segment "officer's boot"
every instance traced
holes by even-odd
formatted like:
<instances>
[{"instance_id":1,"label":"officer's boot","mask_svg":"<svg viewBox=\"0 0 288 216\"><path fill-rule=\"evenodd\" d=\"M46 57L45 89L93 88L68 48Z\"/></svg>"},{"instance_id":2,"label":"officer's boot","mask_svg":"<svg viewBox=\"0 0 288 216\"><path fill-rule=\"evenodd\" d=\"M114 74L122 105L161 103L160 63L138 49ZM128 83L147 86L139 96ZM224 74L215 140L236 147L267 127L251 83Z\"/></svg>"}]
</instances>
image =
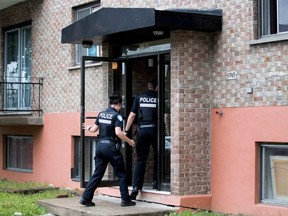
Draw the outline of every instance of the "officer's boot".
<instances>
[{"instance_id":1,"label":"officer's boot","mask_svg":"<svg viewBox=\"0 0 288 216\"><path fill-rule=\"evenodd\" d=\"M136 200L137 194L138 196L138 191L139 191L137 187L134 187L130 195L131 200Z\"/></svg>"},{"instance_id":2,"label":"officer's boot","mask_svg":"<svg viewBox=\"0 0 288 216\"><path fill-rule=\"evenodd\" d=\"M158 189L158 185L156 181L153 181L152 186L153 189Z\"/></svg>"}]
</instances>

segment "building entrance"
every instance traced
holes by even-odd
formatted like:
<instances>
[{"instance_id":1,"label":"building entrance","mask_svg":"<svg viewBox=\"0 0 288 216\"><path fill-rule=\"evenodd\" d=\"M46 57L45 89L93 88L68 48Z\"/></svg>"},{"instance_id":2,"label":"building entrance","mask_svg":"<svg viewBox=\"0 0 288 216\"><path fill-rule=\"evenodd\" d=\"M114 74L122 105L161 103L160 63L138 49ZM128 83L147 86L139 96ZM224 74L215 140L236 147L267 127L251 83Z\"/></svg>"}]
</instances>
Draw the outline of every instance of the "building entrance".
<instances>
[{"instance_id":1,"label":"building entrance","mask_svg":"<svg viewBox=\"0 0 288 216\"><path fill-rule=\"evenodd\" d=\"M157 151L154 153L152 146L151 147L146 169L143 189L152 189L153 175L153 162L154 164L153 154L156 154L158 159L157 166L158 177L157 186L158 190L166 191L170 191L170 121L170 55L169 51L164 53L158 53L150 55L145 55L129 56L124 63L118 64L119 67L113 71L113 91L117 91L121 93L123 98L123 106L122 115L127 119L131 109L135 96L147 90L147 82L151 80L156 80L158 85L157 89L158 99L157 140ZM132 184L132 179L134 172L136 157L135 149L127 148L128 149L123 148L123 153L126 159L126 163L127 167L129 184ZM133 125L128 135L137 139L138 122L136 118Z\"/></svg>"},{"instance_id":2,"label":"building entrance","mask_svg":"<svg viewBox=\"0 0 288 216\"><path fill-rule=\"evenodd\" d=\"M100 61L111 64L112 68L112 84L112 91L118 91L122 96L123 100L121 114L126 120L132 108L133 101L136 95L147 90L147 82L151 80L157 80L158 105L157 110L158 115L157 120L157 149L155 152L157 156L157 172L158 176L157 185L158 190L166 191L170 191L170 139L170 88L170 43L156 41L158 42L149 42L149 46L141 44L122 48L122 55L116 58L94 57L83 57L81 67L81 126L85 121L85 93L85 61ZM129 146L122 143L122 152L125 158L129 185L132 185L132 178L134 170L136 158L136 151ZM151 146L150 154L146 168L144 183L144 188L152 189L153 165L154 162L153 157L154 152ZM82 161L80 177L81 187L85 187L85 168L84 164L85 152L85 136L83 128L80 132L81 138L81 149L80 160ZM115 175L108 170L101 182L101 186L108 186L117 185L117 180ZM136 134L138 125L136 120L128 135L137 138Z\"/></svg>"}]
</instances>

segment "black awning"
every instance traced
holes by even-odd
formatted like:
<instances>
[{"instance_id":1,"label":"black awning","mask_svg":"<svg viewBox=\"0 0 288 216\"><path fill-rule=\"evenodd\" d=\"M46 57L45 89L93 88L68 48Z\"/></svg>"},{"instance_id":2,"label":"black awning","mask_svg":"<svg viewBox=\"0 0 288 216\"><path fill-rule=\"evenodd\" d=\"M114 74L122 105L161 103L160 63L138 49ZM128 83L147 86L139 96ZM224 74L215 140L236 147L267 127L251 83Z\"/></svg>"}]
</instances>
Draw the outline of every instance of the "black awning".
<instances>
[{"instance_id":1,"label":"black awning","mask_svg":"<svg viewBox=\"0 0 288 216\"><path fill-rule=\"evenodd\" d=\"M188 30L208 32L221 31L222 27L222 10L217 9L211 10L176 9L170 10L156 10L152 8L100 8L100 9L86 17L62 29L62 36L61 43L67 43L80 44L84 41L92 41L96 44L107 42L114 44L128 44L153 40L157 40L170 37L170 30ZM159 36L159 31L164 34L160 35Z\"/></svg>"}]
</instances>

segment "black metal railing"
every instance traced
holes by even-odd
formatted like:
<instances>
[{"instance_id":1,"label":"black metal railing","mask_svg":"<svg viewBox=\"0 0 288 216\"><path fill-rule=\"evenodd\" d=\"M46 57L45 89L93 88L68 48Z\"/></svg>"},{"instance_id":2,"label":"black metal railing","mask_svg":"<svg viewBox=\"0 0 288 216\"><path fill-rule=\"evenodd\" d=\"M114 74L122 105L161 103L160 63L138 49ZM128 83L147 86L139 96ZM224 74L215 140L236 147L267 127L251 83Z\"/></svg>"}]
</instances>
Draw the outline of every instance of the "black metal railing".
<instances>
[{"instance_id":1,"label":"black metal railing","mask_svg":"<svg viewBox=\"0 0 288 216\"><path fill-rule=\"evenodd\" d=\"M0 111L5 112L38 112L39 116L43 115L42 114L42 109L41 104L42 94L43 78L31 77L12 77L2 76L0 79Z\"/></svg>"}]
</instances>

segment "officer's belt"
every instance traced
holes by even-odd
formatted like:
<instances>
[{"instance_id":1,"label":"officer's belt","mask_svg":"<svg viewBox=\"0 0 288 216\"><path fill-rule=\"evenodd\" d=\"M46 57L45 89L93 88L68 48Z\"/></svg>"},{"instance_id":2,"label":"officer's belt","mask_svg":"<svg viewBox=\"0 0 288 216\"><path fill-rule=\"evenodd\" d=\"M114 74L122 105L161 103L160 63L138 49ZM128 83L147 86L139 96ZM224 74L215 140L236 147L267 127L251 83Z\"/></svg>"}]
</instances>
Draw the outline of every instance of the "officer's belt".
<instances>
[{"instance_id":1,"label":"officer's belt","mask_svg":"<svg viewBox=\"0 0 288 216\"><path fill-rule=\"evenodd\" d=\"M112 139L99 139L98 142L101 143L99 142L108 144L112 143L116 143L116 141Z\"/></svg>"},{"instance_id":2,"label":"officer's belt","mask_svg":"<svg viewBox=\"0 0 288 216\"><path fill-rule=\"evenodd\" d=\"M103 143L108 144L113 143L113 141L107 140L100 140L99 143Z\"/></svg>"},{"instance_id":3,"label":"officer's belt","mask_svg":"<svg viewBox=\"0 0 288 216\"><path fill-rule=\"evenodd\" d=\"M157 125L153 124L148 124L146 125L140 125L139 128L146 128L155 127Z\"/></svg>"}]
</instances>

